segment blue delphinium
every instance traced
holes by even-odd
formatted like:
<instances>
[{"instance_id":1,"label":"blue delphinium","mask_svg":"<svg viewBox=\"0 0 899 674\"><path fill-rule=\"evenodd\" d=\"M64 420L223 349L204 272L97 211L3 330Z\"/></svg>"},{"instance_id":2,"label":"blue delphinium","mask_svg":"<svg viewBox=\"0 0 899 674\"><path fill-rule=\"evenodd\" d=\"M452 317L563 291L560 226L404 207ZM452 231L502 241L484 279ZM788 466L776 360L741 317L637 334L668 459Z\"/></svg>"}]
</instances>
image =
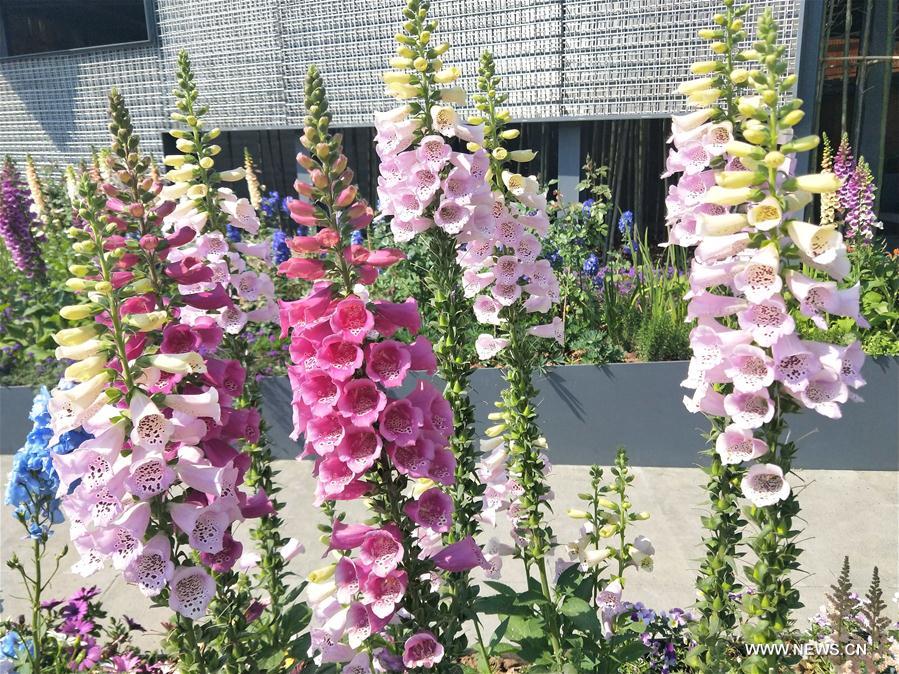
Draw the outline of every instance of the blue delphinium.
<instances>
[{"instance_id":1,"label":"blue delphinium","mask_svg":"<svg viewBox=\"0 0 899 674\"><path fill-rule=\"evenodd\" d=\"M280 206L281 212L285 214L289 214L289 203L293 201L294 197L289 196L285 196L281 201Z\"/></svg>"},{"instance_id":2,"label":"blue delphinium","mask_svg":"<svg viewBox=\"0 0 899 674\"><path fill-rule=\"evenodd\" d=\"M260 208L266 217L272 218L280 207L281 198L278 192L274 191L270 191L261 199Z\"/></svg>"},{"instance_id":3,"label":"blue delphinium","mask_svg":"<svg viewBox=\"0 0 899 674\"><path fill-rule=\"evenodd\" d=\"M0 638L0 671L4 674L15 674L14 666L20 655L26 647L26 643L16 631L10 630ZM27 645L29 652L34 652L30 639Z\"/></svg>"},{"instance_id":4,"label":"blue delphinium","mask_svg":"<svg viewBox=\"0 0 899 674\"><path fill-rule=\"evenodd\" d=\"M591 214L592 208L596 201L592 198L588 198L582 205L582 213L588 216Z\"/></svg>"},{"instance_id":5,"label":"blue delphinium","mask_svg":"<svg viewBox=\"0 0 899 674\"><path fill-rule=\"evenodd\" d=\"M229 241L234 243L241 242L242 239L241 230L229 223L226 226L226 235Z\"/></svg>"},{"instance_id":6,"label":"blue delphinium","mask_svg":"<svg viewBox=\"0 0 899 674\"><path fill-rule=\"evenodd\" d=\"M63 521L56 493L60 482L52 463L52 454L68 454L91 436L80 430L71 431L62 435L56 444L50 445L53 434L48 406L51 397L46 387L41 387L35 398L29 417L35 424L26 439L25 445L14 456L4 503L15 508L15 515L27 527L30 538L45 540L52 525Z\"/></svg>"},{"instance_id":7,"label":"blue delphinium","mask_svg":"<svg viewBox=\"0 0 899 674\"><path fill-rule=\"evenodd\" d=\"M355 245L362 245L364 241L364 237L361 230L354 230L351 235L351 243Z\"/></svg>"},{"instance_id":8,"label":"blue delphinium","mask_svg":"<svg viewBox=\"0 0 899 674\"><path fill-rule=\"evenodd\" d=\"M623 212L620 216L618 222L618 231L624 236L633 235L634 216L632 211L628 210Z\"/></svg>"},{"instance_id":9,"label":"blue delphinium","mask_svg":"<svg viewBox=\"0 0 899 674\"><path fill-rule=\"evenodd\" d=\"M290 250L286 243L287 239L286 233L282 230L279 229L274 231L272 238L272 249L274 262L276 265L288 260L291 256Z\"/></svg>"},{"instance_id":10,"label":"blue delphinium","mask_svg":"<svg viewBox=\"0 0 899 674\"><path fill-rule=\"evenodd\" d=\"M618 229L622 237L622 241L626 244L622 248L622 252L628 255L639 250L639 241L635 234L634 216L632 211L628 210L623 212L620 216L618 222Z\"/></svg>"},{"instance_id":11,"label":"blue delphinium","mask_svg":"<svg viewBox=\"0 0 899 674\"><path fill-rule=\"evenodd\" d=\"M590 277L595 277L598 272L600 264L599 257L594 253L590 253L584 262L582 268L584 274Z\"/></svg>"}]
</instances>

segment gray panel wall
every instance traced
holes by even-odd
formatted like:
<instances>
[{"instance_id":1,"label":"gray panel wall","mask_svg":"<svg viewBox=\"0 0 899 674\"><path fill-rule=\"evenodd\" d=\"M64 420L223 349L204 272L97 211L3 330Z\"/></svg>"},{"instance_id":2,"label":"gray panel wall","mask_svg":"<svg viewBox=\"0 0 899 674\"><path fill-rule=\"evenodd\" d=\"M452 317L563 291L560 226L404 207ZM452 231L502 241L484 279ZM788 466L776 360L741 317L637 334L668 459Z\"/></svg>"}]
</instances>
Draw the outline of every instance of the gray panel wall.
<instances>
[{"instance_id":1,"label":"gray panel wall","mask_svg":"<svg viewBox=\"0 0 899 674\"><path fill-rule=\"evenodd\" d=\"M402 0L321 0L309 3L292 0L157 0L159 38L155 45L0 60L0 153L19 158L31 152L39 163L72 163L84 158L92 146L106 146L105 93L115 84L123 89L148 150L161 153L160 133L168 127L174 60L181 47L191 52L204 100L211 106L211 121L225 129L298 128L302 121L302 80L309 63L318 63L326 76L337 126L370 125L373 111L391 106L379 77L395 47L392 37L399 25ZM574 0L434 0L433 13L442 22L439 38L447 38L454 47L446 61L464 71L463 85L471 92L480 53L492 48L511 95L508 107L516 118L525 120L667 115L681 108L681 97L674 91L694 60L707 57L707 45L695 36L720 6L718 0ZM791 54L795 54L801 0L750 0L752 22L762 7L772 6Z\"/></svg>"}]
</instances>

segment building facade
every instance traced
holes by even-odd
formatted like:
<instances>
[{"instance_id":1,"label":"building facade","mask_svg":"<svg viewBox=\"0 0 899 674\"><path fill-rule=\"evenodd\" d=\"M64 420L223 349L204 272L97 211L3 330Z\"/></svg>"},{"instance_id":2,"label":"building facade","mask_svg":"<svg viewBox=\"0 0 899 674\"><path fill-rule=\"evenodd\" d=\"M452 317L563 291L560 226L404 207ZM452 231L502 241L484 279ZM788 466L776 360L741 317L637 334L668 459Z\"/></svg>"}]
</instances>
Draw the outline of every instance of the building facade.
<instances>
[{"instance_id":1,"label":"building facade","mask_svg":"<svg viewBox=\"0 0 899 674\"><path fill-rule=\"evenodd\" d=\"M163 151L163 132L167 128L176 55L183 48L191 54L203 100L209 104L211 122L228 131L298 129L302 123L302 83L308 64L317 63L326 80L337 127L370 126L373 112L390 106L379 77L395 47L392 37L399 26L402 0L241 0L0 0L7 56L0 41L0 153L21 159L28 152L41 163L75 163L106 143L106 95L113 85L122 89L147 149L157 155ZM706 57L707 44L695 37L721 3L713 0L434 0L431 11L440 21L441 38L453 44L449 60L463 71L462 87L472 90L480 53L490 48L510 94L509 108L517 120L551 122L636 117L664 117L682 108L682 99L674 90L694 60ZM98 45L49 53L21 53L28 45L13 46L12 31L34 30L37 37L66 30L45 28L67 6L93 7L110 21L113 42L116 12L136 3L146 14L146 39L115 46ZM751 0L750 26L765 5L773 8L791 59L797 56L804 0ZM54 49L52 37L38 40L42 49ZM59 45L73 44L58 36Z\"/></svg>"}]
</instances>

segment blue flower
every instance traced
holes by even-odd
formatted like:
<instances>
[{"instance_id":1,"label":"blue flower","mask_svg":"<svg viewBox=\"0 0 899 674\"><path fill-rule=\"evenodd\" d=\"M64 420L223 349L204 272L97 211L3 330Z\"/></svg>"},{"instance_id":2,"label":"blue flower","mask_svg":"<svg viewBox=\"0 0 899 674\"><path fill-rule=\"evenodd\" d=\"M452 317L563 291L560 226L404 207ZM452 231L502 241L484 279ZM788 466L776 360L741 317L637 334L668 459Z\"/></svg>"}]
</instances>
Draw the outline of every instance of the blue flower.
<instances>
[{"instance_id":1,"label":"blue flower","mask_svg":"<svg viewBox=\"0 0 899 674\"><path fill-rule=\"evenodd\" d=\"M592 198L588 198L582 205L582 213L588 216L591 214L592 208L596 201Z\"/></svg>"},{"instance_id":2,"label":"blue flower","mask_svg":"<svg viewBox=\"0 0 899 674\"><path fill-rule=\"evenodd\" d=\"M288 206L290 202L294 200L294 197L286 196L281 201L280 206L281 210L284 214L288 214L289 212Z\"/></svg>"},{"instance_id":3,"label":"blue flower","mask_svg":"<svg viewBox=\"0 0 899 674\"><path fill-rule=\"evenodd\" d=\"M564 262L563 258L558 251L554 251L547 254L547 259L550 263L553 268L559 268Z\"/></svg>"},{"instance_id":4,"label":"blue flower","mask_svg":"<svg viewBox=\"0 0 899 674\"><path fill-rule=\"evenodd\" d=\"M16 660L21 652L27 647L28 651L33 653L33 644L31 640L26 643L17 632L11 630L0 638L0 663L4 660ZM14 672L14 670L2 670L5 671L10 671Z\"/></svg>"},{"instance_id":5,"label":"blue flower","mask_svg":"<svg viewBox=\"0 0 899 674\"><path fill-rule=\"evenodd\" d=\"M591 253L584 262L582 268L585 275L592 277L596 276L599 269L599 258L595 253Z\"/></svg>"},{"instance_id":6,"label":"blue flower","mask_svg":"<svg viewBox=\"0 0 899 674\"><path fill-rule=\"evenodd\" d=\"M361 230L354 230L351 235L351 243L355 245L362 245L364 241L364 237Z\"/></svg>"},{"instance_id":7,"label":"blue flower","mask_svg":"<svg viewBox=\"0 0 899 674\"><path fill-rule=\"evenodd\" d=\"M628 210L623 212L620 216L618 222L618 230L622 235L626 235L629 233L633 234L634 216L632 211Z\"/></svg>"},{"instance_id":8,"label":"blue flower","mask_svg":"<svg viewBox=\"0 0 899 674\"><path fill-rule=\"evenodd\" d=\"M49 445L53 435L48 408L50 397L46 387L42 387L35 397L29 417L34 423L32 430L27 436L25 444L14 456L4 502L13 507L17 517L24 521L32 538L41 539L48 535L52 525L63 521L56 492L59 486L59 479L52 462L52 454L68 454L92 436L80 430L71 431L62 435L56 444Z\"/></svg>"},{"instance_id":9,"label":"blue flower","mask_svg":"<svg viewBox=\"0 0 899 674\"><path fill-rule=\"evenodd\" d=\"M260 204L260 208L266 217L273 217L280 206L281 197L277 191L272 191L263 197Z\"/></svg>"},{"instance_id":10,"label":"blue flower","mask_svg":"<svg viewBox=\"0 0 899 674\"><path fill-rule=\"evenodd\" d=\"M286 243L287 237L286 233L282 230L278 229L273 233L272 240L272 251L275 264L280 264L290 258L291 256L290 250Z\"/></svg>"},{"instance_id":11,"label":"blue flower","mask_svg":"<svg viewBox=\"0 0 899 674\"><path fill-rule=\"evenodd\" d=\"M226 224L226 235L229 241L234 243L241 242L242 238L241 231L230 223Z\"/></svg>"}]
</instances>

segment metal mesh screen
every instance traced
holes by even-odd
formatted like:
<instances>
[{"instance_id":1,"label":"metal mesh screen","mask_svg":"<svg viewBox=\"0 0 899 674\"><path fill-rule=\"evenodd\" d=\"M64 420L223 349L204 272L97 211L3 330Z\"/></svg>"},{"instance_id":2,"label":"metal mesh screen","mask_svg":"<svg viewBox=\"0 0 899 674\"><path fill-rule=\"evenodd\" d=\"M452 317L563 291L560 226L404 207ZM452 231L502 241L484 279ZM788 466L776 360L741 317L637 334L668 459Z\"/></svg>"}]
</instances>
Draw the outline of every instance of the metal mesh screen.
<instances>
[{"instance_id":1,"label":"metal mesh screen","mask_svg":"<svg viewBox=\"0 0 899 674\"><path fill-rule=\"evenodd\" d=\"M399 25L402 0L323 0L308 3L286 0L157 0L159 41L152 46L24 58L0 62L0 152L19 157L30 151L43 162L72 162L85 157L91 146L105 145L105 95L114 84L123 89L148 150L161 153L160 134L167 128L177 52L184 47L190 53L204 102L210 106L210 121L226 130L296 128L302 124L302 87L306 68L314 61L324 72L337 126L371 125L372 111L390 107L379 76L396 47L392 37ZM509 109L521 120L666 115L681 108L682 100L673 89L687 75L690 62L707 55L707 45L694 36L698 28L707 26L719 0L505 0L435 0L432 11L440 21L440 35L454 46L447 61L463 71L462 86L471 92L481 51L491 48L510 94ZM762 6L772 6L792 58L796 53L800 0L751 0L753 8L746 24L754 23Z\"/></svg>"},{"instance_id":2,"label":"metal mesh screen","mask_svg":"<svg viewBox=\"0 0 899 674\"><path fill-rule=\"evenodd\" d=\"M170 92L175 83L175 68L178 52L183 48L189 52L203 102L209 106L209 122L224 128L277 128L285 126L285 81L283 71L286 57L282 52L282 30L280 16L281 0L157 0L161 65L167 91L165 100L173 104Z\"/></svg>"},{"instance_id":3,"label":"metal mesh screen","mask_svg":"<svg viewBox=\"0 0 899 674\"><path fill-rule=\"evenodd\" d=\"M93 51L78 54L29 57L0 63L0 155L10 154L14 159L21 159L29 152L41 163L66 164L88 157L92 148L108 146L106 123L107 94L115 86L122 91L147 151L158 155L162 149L158 130L165 113L160 93L161 83L156 50L149 46Z\"/></svg>"},{"instance_id":4,"label":"metal mesh screen","mask_svg":"<svg viewBox=\"0 0 899 674\"><path fill-rule=\"evenodd\" d=\"M709 59L708 43L697 37L697 30L710 26L712 15L721 9L719 0L602 0L564 0L564 24L563 115L574 117L665 116L683 108L683 97L676 93L677 84L690 77L689 67L694 61ZM796 53L800 0L755 0L745 21L751 33L763 8L770 6L781 29L781 41L788 46L788 58L793 59Z\"/></svg>"}]
</instances>

